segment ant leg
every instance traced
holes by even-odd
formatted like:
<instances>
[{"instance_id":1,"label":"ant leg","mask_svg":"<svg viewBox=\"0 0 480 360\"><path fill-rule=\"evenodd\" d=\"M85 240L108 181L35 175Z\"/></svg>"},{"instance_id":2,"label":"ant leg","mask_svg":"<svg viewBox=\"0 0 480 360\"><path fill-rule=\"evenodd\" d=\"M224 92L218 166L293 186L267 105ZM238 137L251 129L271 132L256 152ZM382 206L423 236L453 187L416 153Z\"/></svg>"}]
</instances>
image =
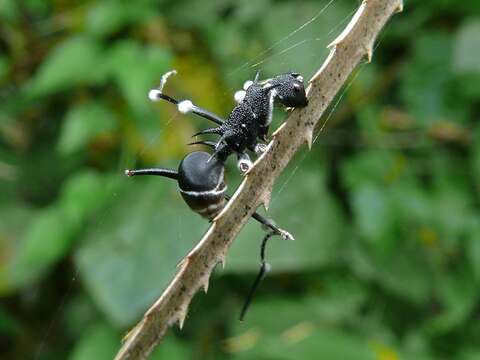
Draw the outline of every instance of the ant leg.
<instances>
[{"instance_id":1,"label":"ant leg","mask_svg":"<svg viewBox=\"0 0 480 360\"><path fill-rule=\"evenodd\" d=\"M266 218L258 213L259 212L255 212L252 214L252 218L253 218L266 228L270 229L273 234L276 235L280 236L282 239L287 240L295 240L293 236L287 231L282 229L277 226L276 225L273 220ZM230 201L231 197L232 196L226 195L225 194L226 201Z\"/></svg>"},{"instance_id":2,"label":"ant leg","mask_svg":"<svg viewBox=\"0 0 480 360\"><path fill-rule=\"evenodd\" d=\"M267 144L261 143L256 143L252 150L258 155L262 155L267 149Z\"/></svg>"},{"instance_id":3,"label":"ant leg","mask_svg":"<svg viewBox=\"0 0 480 360\"><path fill-rule=\"evenodd\" d=\"M268 140L269 125L265 125L264 127L263 125L259 127L259 132L258 136L261 140L266 141Z\"/></svg>"},{"instance_id":4,"label":"ant leg","mask_svg":"<svg viewBox=\"0 0 480 360\"><path fill-rule=\"evenodd\" d=\"M294 240L294 238L289 232L278 227L273 220L264 217L256 212L254 212L252 216L252 217L264 226L272 231L275 235L279 235L282 239L287 240Z\"/></svg>"},{"instance_id":5,"label":"ant leg","mask_svg":"<svg viewBox=\"0 0 480 360\"><path fill-rule=\"evenodd\" d=\"M242 308L239 319L241 321L243 321L247 311L259 286L265 277L267 273L271 270L271 266L265 260L265 252L266 244L269 238L275 235L275 232L271 231L264 237L261 246L260 257L261 261L261 265L260 270L248 294L245 302Z\"/></svg>"},{"instance_id":6,"label":"ant leg","mask_svg":"<svg viewBox=\"0 0 480 360\"><path fill-rule=\"evenodd\" d=\"M130 177L134 176L147 175L153 175L166 177L171 179L178 180L178 173L177 171L173 169L161 168L149 168L145 169L141 169L131 170L129 169L125 170L125 175L129 176Z\"/></svg>"},{"instance_id":7,"label":"ant leg","mask_svg":"<svg viewBox=\"0 0 480 360\"><path fill-rule=\"evenodd\" d=\"M255 142L257 143L248 146L248 150L249 150L256 153L258 155L262 155L267 149L267 144L259 142Z\"/></svg>"},{"instance_id":8,"label":"ant leg","mask_svg":"<svg viewBox=\"0 0 480 360\"><path fill-rule=\"evenodd\" d=\"M159 89L154 89L149 91L149 99L153 101L164 100L176 105L177 105L178 111L184 114L190 113L191 112L199 116L214 122L219 125L222 125L225 121L224 119L214 113L202 108L195 105L189 100L184 100L180 101L170 96L163 93Z\"/></svg>"},{"instance_id":9,"label":"ant leg","mask_svg":"<svg viewBox=\"0 0 480 360\"><path fill-rule=\"evenodd\" d=\"M258 70L255 75L254 80L255 83L258 83L260 76L260 70Z\"/></svg>"},{"instance_id":10,"label":"ant leg","mask_svg":"<svg viewBox=\"0 0 480 360\"><path fill-rule=\"evenodd\" d=\"M225 143L222 143L205 140L200 140L202 141L198 141L187 144L190 145L205 145L209 147L214 150L214 152L211 157L211 158L216 156L216 157L222 161L225 161L229 155L230 155L231 151Z\"/></svg>"},{"instance_id":11,"label":"ant leg","mask_svg":"<svg viewBox=\"0 0 480 360\"><path fill-rule=\"evenodd\" d=\"M203 140L199 141L193 142L186 144L189 145L205 145L211 148L211 149L215 149L215 148L217 144L215 142L206 140Z\"/></svg>"},{"instance_id":12,"label":"ant leg","mask_svg":"<svg viewBox=\"0 0 480 360\"><path fill-rule=\"evenodd\" d=\"M209 134L213 134L222 135L224 131L223 131L222 127L218 127L216 128L209 128L198 132L192 135L192 137L195 137L200 135Z\"/></svg>"},{"instance_id":13,"label":"ant leg","mask_svg":"<svg viewBox=\"0 0 480 360\"><path fill-rule=\"evenodd\" d=\"M253 164L248 154L244 153L237 153L237 166L241 173L244 174L251 168Z\"/></svg>"},{"instance_id":14,"label":"ant leg","mask_svg":"<svg viewBox=\"0 0 480 360\"><path fill-rule=\"evenodd\" d=\"M217 157L220 161L225 162L228 157L232 152L232 151L229 147L224 141L224 137L222 135L222 138L215 144L214 148L214 152L211 157Z\"/></svg>"},{"instance_id":15,"label":"ant leg","mask_svg":"<svg viewBox=\"0 0 480 360\"><path fill-rule=\"evenodd\" d=\"M187 113L192 112L195 114L212 121L219 125L223 124L225 120L219 116L207 110L201 108L193 104L190 100L186 100L180 101L170 96L163 93L163 89L169 77L177 74L177 70L172 70L162 75L159 87L155 89L150 90L148 96L151 101L165 100L173 104L177 105L178 110L182 113Z\"/></svg>"}]
</instances>

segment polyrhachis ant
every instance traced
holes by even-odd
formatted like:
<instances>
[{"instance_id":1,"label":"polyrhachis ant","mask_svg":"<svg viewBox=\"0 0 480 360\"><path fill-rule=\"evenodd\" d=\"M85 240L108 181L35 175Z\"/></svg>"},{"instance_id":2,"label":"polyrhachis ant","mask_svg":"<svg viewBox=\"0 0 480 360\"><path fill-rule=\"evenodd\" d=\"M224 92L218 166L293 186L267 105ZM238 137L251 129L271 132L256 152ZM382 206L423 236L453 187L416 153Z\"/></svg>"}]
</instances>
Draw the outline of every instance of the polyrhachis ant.
<instances>
[{"instance_id":1,"label":"polyrhachis ant","mask_svg":"<svg viewBox=\"0 0 480 360\"><path fill-rule=\"evenodd\" d=\"M247 150L260 154L265 151L266 145L259 141L267 141L268 130L271 123L274 104L276 102L290 108L304 107L308 104L302 77L299 73L289 72L260 82L258 71L253 81L246 81L242 90L236 92L234 96L237 104L230 113L226 120L216 114L197 106L189 100L178 100L164 93L163 89L168 78L177 72L173 70L162 76L159 87L150 91L148 96L151 101L165 100L175 105L182 114L192 113L214 122L218 126L198 132L192 136L207 134L217 134L221 138L216 142L202 140L190 143L189 145L204 144L213 150L212 154L204 151L195 151L188 154L183 158L177 170L166 168L151 168L124 171L127 176L151 175L166 177L177 181L180 193L185 202L194 212L211 221L220 213L230 198L226 193L227 187L224 178L226 160L234 152L237 156L237 165L241 173L245 175L252 166ZM260 253L261 267L244 304L239 319L243 320L247 310L260 284L272 267L265 261L266 242L275 234L286 240L294 240L290 233L278 227L272 220L254 212L252 217L268 231L262 241Z\"/></svg>"}]
</instances>

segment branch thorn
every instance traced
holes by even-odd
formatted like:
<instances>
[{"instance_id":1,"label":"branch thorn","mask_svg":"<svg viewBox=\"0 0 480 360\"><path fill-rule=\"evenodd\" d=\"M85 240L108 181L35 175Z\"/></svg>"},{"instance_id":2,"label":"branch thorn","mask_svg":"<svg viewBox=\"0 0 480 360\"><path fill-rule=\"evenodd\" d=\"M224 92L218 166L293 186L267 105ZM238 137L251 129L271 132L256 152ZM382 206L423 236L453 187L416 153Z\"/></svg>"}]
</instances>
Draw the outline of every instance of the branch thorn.
<instances>
[{"instance_id":1,"label":"branch thorn","mask_svg":"<svg viewBox=\"0 0 480 360\"><path fill-rule=\"evenodd\" d=\"M397 14L398 13L403 12L404 6L403 0L399 0L399 3L396 9Z\"/></svg>"},{"instance_id":2,"label":"branch thorn","mask_svg":"<svg viewBox=\"0 0 480 360\"><path fill-rule=\"evenodd\" d=\"M307 128L305 134L305 141L307 145L309 150L311 150L312 145L313 141L313 128Z\"/></svg>"},{"instance_id":3,"label":"branch thorn","mask_svg":"<svg viewBox=\"0 0 480 360\"><path fill-rule=\"evenodd\" d=\"M182 330L187 313L187 309L185 308L181 308L178 313L178 323L180 330Z\"/></svg>"},{"instance_id":4,"label":"branch thorn","mask_svg":"<svg viewBox=\"0 0 480 360\"><path fill-rule=\"evenodd\" d=\"M271 200L271 195L272 191L273 183L272 183L268 185L268 186L264 191L264 192L260 199L260 202L263 206L266 211L268 211L270 202Z\"/></svg>"}]
</instances>

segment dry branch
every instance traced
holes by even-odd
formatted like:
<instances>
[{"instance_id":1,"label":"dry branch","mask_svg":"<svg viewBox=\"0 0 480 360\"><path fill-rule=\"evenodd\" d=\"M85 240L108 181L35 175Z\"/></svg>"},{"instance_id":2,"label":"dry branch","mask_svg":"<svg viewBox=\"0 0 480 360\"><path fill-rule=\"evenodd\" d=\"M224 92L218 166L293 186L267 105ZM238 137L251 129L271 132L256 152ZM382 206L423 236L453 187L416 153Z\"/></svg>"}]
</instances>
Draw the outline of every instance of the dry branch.
<instances>
[{"instance_id":1,"label":"dry branch","mask_svg":"<svg viewBox=\"0 0 480 360\"><path fill-rule=\"evenodd\" d=\"M141 321L126 337L123 345L115 359L120 360L145 359L164 335L168 327L178 323L182 327L190 301L201 286L207 292L209 277L216 264L225 262L226 255L236 235L260 204L268 205L273 184L298 149L306 142L311 147L313 131L321 116L356 66L365 56L370 60L372 55L374 42L378 34L392 14L402 10L403 4L402 0L364 0L354 16L343 32L329 45L330 53L326 61L310 81L307 93L309 104L306 108L293 111L287 120L275 134L266 151L257 161L231 200L214 222L198 244L183 260L175 277L161 296L147 312Z\"/></svg>"}]
</instances>

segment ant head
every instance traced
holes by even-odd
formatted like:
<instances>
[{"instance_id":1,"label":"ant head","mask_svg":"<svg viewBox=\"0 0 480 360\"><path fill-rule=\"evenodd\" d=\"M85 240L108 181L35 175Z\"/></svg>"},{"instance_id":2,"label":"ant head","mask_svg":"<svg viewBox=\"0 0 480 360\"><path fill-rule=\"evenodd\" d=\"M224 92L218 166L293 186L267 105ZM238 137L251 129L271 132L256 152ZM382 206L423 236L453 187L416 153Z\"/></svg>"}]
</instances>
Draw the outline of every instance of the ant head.
<instances>
[{"instance_id":1,"label":"ant head","mask_svg":"<svg viewBox=\"0 0 480 360\"><path fill-rule=\"evenodd\" d=\"M275 98L286 107L305 107L308 103L306 96L303 78L299 73L290 72L285 74L279 75L273 78L270 82L275 88L276 93Z\"/></svg>"}]
</instances>

